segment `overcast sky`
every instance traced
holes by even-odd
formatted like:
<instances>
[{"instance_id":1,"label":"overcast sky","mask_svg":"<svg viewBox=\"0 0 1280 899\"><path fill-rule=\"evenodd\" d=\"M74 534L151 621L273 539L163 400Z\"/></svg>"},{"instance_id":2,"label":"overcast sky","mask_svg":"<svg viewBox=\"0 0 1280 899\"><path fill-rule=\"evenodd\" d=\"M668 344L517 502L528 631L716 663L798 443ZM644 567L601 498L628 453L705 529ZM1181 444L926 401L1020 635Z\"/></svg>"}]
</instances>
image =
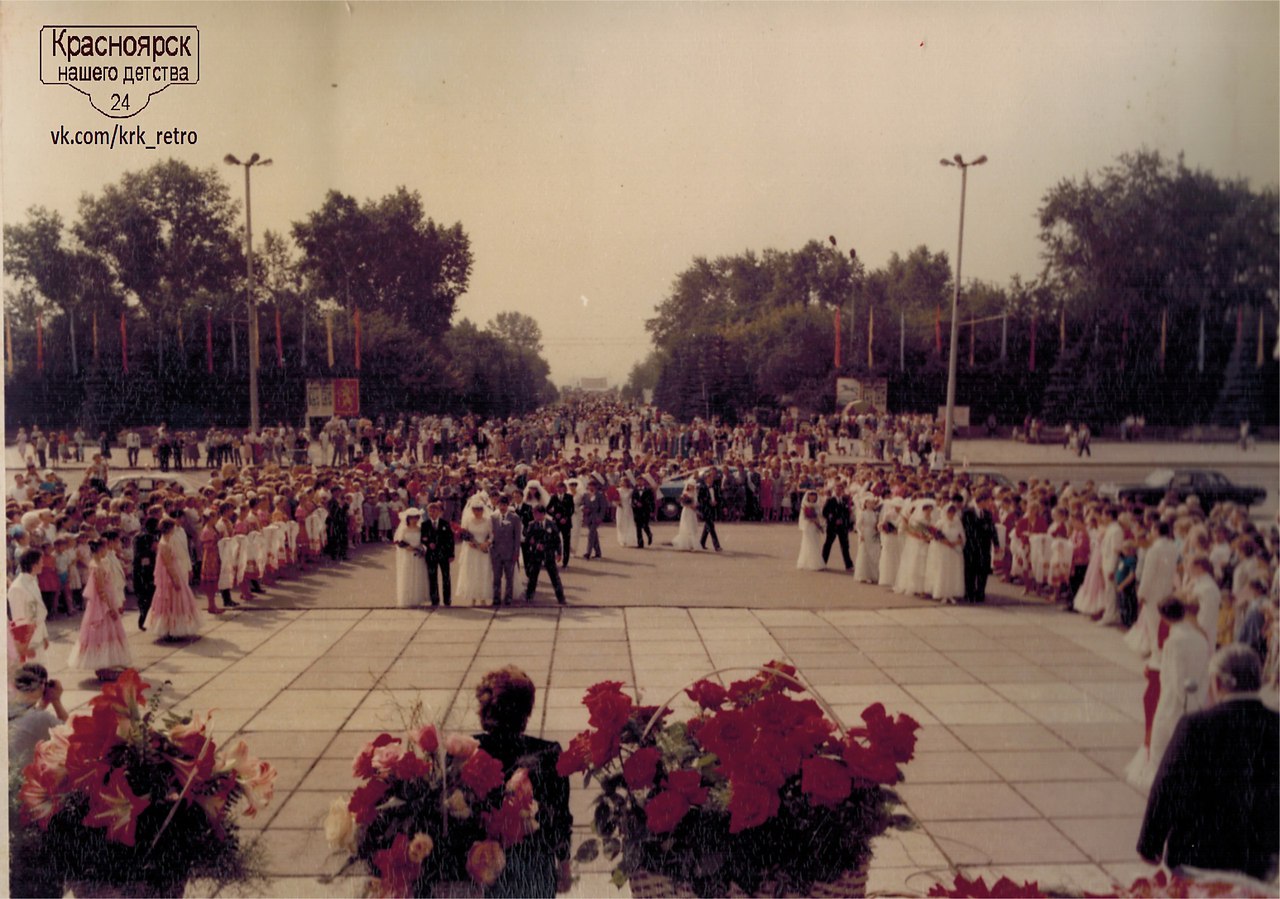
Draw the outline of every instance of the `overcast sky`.
<instances>
[{"instance_id":1,"label":"overcast sky","mask_svg":"<svg viewBox=\"0 0 1280 899\"><path fill-rule=\"evenodd\" d=\"M991 161L970 174L963 275L1000 282L1041 271L1035 212L1046 190L1144 146L1257 186L1280 182L1280 6L1275 3L753 4L670 3L350 4L0 4L0 156L4 223L20 222L35 203L75 218L78 198L170 154L196 166L218 165L242 200L242 174L221 164L223 155L261 153L275 164L253 174L253 230L283 230L319 206L331 187L365 201L407 185L439 223L462 222L476 255L471 285L457 312L482 325L502 310L520 310L538 320L556 383L598 375L620 382L650 347L642 324L693 257L795 247L833 233L874 268L920 244L955 255L960 175L937 162L957 152ZM52 147L49 131L113 126L70 86L41 85L37 60L40 25L135 24L199 26L200 83L166 89L127 124L197 131L196 146L169 149Z\"/></svg>"}]
</instances>

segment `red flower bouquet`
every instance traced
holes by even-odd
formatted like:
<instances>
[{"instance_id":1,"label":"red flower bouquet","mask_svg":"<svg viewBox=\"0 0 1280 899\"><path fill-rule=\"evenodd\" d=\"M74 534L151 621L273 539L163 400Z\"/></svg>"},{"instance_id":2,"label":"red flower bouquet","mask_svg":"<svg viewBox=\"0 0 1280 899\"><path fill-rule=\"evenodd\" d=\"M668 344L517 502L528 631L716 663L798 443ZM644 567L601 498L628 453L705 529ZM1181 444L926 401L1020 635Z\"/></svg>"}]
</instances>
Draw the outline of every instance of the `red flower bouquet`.
<instances>
[{"instance_id":1,"label":"red flower bouquet","mask_svg":"<svg viewBox=\"0 0 1280 899\"><path fill-rule=\"evenodd\" d=\"M375 889L382 896L430 896L436 884L468 878L483 888L493 885L506 867L506 851L538 829L537 806L527 771L521 767L505 779L502 764L479 747L474 737L458 734L443 736L429 723L397 738L384 732L363 748L353 762L353 774L364 781L348 799L334 800L324 827L332 849L347 851L351 862L364 860L377 878Z\"/></svg>"},{"instance_id":2,"label":"red flower bouquet","mask_svg":"<svg viewBox=\"0 0 1280 899\"><path fill-rule=\"evenodd\" d=\"M272 799L276 772L270 764L251 757L243 739L220 747L211 739L211 714L182 717L158 712L158 695L146 700L148 685L130 668L89 702L90 714L76 716L52 730L49 739L37 745L32 762L23 769L17 795L18 824L13 846L14 872L60 889L69 880L127 886L134 892L182 893L181 884L191 877L208 877L223 883L253 876L250 854L239 845L236 815L253 816Z\"/></svg>"},{"instance_id":3,"label":"red flower bouquet","mask_svg":"<svg viewBox=\"0 0 1280 899\"><path fill-rule=\"evenodd\" d=\"M870 841L891 827L910 827L910 818L892 812L899 800L890 787L902 779L899 766L913 758L917 722L904 715L889 717L880 703L865 709L861 725L842 734L815 700L796 695L804 691L791 666L771 661L754 677L725 686L704 678L684 691L699 709L692 719L670 722L671 710L636 706L618 682L602 682L589 688L583 701L590 712L590 728L574 738L559 760L562 776L580 772L599 781L603 793L596 801L594 828L598 838L583 843L578 860L589 860L602 851L617 862L613 879L620 885L637 872L652 872L686 885L700 896L730 895L733 888L752 893L811 895L814 883L838 880L845 872L862 868L871 860Z\"/></svg>"}]
</instances>

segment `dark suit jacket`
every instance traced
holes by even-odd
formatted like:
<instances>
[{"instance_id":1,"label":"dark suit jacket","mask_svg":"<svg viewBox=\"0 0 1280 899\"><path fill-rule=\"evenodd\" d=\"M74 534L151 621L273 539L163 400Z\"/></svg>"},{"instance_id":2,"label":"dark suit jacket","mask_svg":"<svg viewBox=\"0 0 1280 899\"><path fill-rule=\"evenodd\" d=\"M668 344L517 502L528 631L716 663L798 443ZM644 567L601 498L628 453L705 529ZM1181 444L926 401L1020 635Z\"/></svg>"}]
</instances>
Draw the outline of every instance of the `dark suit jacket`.
<instances>
[{"instance_id":1,"label":"dark suit jacket","mask_svg":"<svg viewBox=\"0 0 1280 899\"><path fill-rule=\"evenodd\" d=\"M1182 718L1167 748L1151 790L1137 848L1142 857L1154 861L1163 856L1170 869L1182 865L1240 872L1263 880L1273 868L1280 844L1280 717L1257 700L1242 697Z\"/></svg>"},{"instance_id":2,"label":"dark suit jacket","mask_svg":"<svg viewBox=\"0 0 1280 899\"><path fill-rule=\"evenodd\" d=\"M837 497L833 495L827 499L822 510L822 515L825 520L828 532L848 532L852 526L852 514L851 499L847 496Z\"/></svg>"},{"instance_id":3,"label":"dark suit jacket","mask_svg":"<svg viewBox=\"0 0 1280 899\"><path fill-rule=\"evenodd\" d=\"M651 488L645 486L636 488L633 492L631 498L631 505L635 519L639 523L648 523L652 517L654 506L654 494Z\"/></svg>"},{"instance_id":4,"label":"dark suit jacket","mask_svg":"<svg viewBox=\"0 0 1280 899\"><path fill-rule=\"evenodd\" d=\"M992 546L998 542L998 532L990 513L982 509L965 508L961 514L961 521L965 536L963 555L980 564L985 563L989 568L992 555Z\"/></svg>"},{"instance_id":5,"label":"dark suit jacket","mask_svg":"<svg viewBox=\"0 0 1280 899\"><path fill-rule=\"evenodd\" d=\"M566 493L553 495L547 503L547 512L549 517L557 527L563 530L571 529L574 511L574 497Z\"/></svg>"},{"instance_id":6,"label":"dark suit jacket","mask_svg":"<svg viewBox=\"0 0 1280 899\"><path fill-rule=\"evenodd\" d=\"M428 517L422 524L422 543L424 550L424 557L437 562L444 562L451 561L454 556L454 540L452 528L446 518L442 517L433 525Z\"/></svg>"},{"instance_id":7,"label":"dark suit jacket","mask_svg":"<svg viewBox=\"0 0 1280 899\"><path fill-rule=\"evenodd\" d=\"M720 488L716 485L709 486L702 482L697 488L697 502L698 512L704 520L717 521L720 516L720 509L723 503L723 494ZM712 505L712 497L716 501Z\"/></svg>"}]
</instances>

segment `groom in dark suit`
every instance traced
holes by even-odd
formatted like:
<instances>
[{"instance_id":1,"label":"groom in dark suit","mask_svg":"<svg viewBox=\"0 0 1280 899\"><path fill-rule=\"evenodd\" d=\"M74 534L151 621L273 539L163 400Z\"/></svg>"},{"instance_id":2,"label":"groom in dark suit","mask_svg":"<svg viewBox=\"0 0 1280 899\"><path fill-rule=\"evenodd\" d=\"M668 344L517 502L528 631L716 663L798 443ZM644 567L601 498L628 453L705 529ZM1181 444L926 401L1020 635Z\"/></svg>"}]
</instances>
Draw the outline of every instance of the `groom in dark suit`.
<instances>
[{"instance_id":1,"label":"groom in dark suit","mask_svg":"<svg viewBox=\"0 0 1280 899\"><path fill-rule=\"evenodd\" d=\"M701 548L705 549L708 536L711 538L715 551L720 553L721 547L715 527L715 522L719 517L722 500L722 493L715 481L715 474L713 470L708 470L704 477L704 482L697 487L697 503L698 511L704 522L704 527L700 541Z\"/></svg>"},{"instance_id":2,"label":"groom in dark suit","mask_svg":"<svg viewBox=\"0 0 1280 899\"><path fill-rule=\"evenodd\" d=\"M974 505L965 506L961 516L961 523L966 538L962 552L964 568L965 599L970 602L983 602L985 598L986 584L992 568L992 546L999 544L998 534L991 509L991 495L984 491L975 497ZM959 504L964 500L958 493L953 499Z\"/></svg>"},{"instance_id":3,"label":"groom in dark suit","mask_svg":"<svg viewBox=\"0 0 1280 899\"><path fill-rule=\"evenodd\" d=\"M655 499L654 491L645 477L641 475L631 496L630 501L635 524L638 548L645 548L645 536L648 536L648 544L652 545L653 537L650 525L654 509Z\"/></svg>"},{"instance_id":4,"label":"groom in dark suit","mask_svg":"<svg viewBox=\"0 0 1280 899\"><path fill-rule=\"evenodd\" d=\"M445 606L451 606L450 564L454 556L454 541L452 527L442 516L443 506L438 502L431 502L428 506L428 520L422 526L422 543L424 559L428 572L429 598L432 606L438 606L442 593Z\"/></svg>"}]
</instances>

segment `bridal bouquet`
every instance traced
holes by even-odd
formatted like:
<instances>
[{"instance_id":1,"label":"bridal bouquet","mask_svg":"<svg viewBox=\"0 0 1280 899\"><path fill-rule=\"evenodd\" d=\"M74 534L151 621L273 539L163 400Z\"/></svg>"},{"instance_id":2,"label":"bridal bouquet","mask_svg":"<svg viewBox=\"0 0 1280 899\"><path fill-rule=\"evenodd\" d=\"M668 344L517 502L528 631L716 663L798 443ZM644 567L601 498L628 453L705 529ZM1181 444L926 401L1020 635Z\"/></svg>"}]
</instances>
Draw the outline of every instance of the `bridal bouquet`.
<instances>
[{"instance_id":1,"label":"bridal bouquet","mask_svg":"<svg viewBox=\"0 0 1280 899\"><path fill-rule=\"evenodd\" d=\"M862 712L862 724L842 734L814 699L791 696L804 690L791 666L771 661L752 678L725 686L704 678L684 691L699 707L692 719L670 722L671 710L636 706L617 681L604 681L589 688L583 701L590 712L590 728L574 738L560 759L559 772L565 776L580 772L602 786L593 817L596 838L583 843L578 860L589 860L601 851L616 862L614 881L619 886L630 878L634 895L641 895L642 882L660 874L701 896L733 895L732 888L758 895L814 895L816 886L865 868L871 856L870 841L891 827L910 826L910 819L893 811L899 800L890 787L903 778L899 766L913 758L918 723L903 714L892 718L878 702Z\"/></svg>"},{"instance_id":2,"label":"bridal bouquet","mask_svg":"<svg viewBox=\"0 0 1280 899\"><path fill-rule=\"evenodd\" d=\"M13 836L14 875L46 880L61 889L69 880L123 886L135 893L182 894L182 884L191 877L209 877L221 883L253 877L251 854L240 845L236 815L251 817L272 800L276 771L269 763L251 757L244 739L219 747L210 736L211 713L183 716L159 713L157 696L144 698L149 687L134 669L127 669L89 702L90 714L74 716L37 745L33 761L23 770L16 799L19 825Z\"/></svg>"}]
</instances>

